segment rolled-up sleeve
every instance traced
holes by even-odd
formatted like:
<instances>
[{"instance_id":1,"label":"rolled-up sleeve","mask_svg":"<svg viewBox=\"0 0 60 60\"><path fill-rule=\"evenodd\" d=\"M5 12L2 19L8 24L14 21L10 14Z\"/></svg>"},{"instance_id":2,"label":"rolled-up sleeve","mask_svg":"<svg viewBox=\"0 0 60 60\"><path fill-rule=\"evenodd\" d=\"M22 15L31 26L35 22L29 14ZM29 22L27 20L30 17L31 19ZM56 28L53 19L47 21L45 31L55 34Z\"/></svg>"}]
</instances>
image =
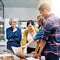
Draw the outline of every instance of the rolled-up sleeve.
<instances>
[{"instance_id":1,"label":"rolled-up sleeve","mask_svg":"<svg viewBox=\"0 0 60 60\"><path fill-rule=\"evenodd\" d=\"M38 33L36 33L38 34L34 36L33 39L35 40L39 39L40 40L44 32L43 29L40 29Z\"/></svg>"}]
</instances>

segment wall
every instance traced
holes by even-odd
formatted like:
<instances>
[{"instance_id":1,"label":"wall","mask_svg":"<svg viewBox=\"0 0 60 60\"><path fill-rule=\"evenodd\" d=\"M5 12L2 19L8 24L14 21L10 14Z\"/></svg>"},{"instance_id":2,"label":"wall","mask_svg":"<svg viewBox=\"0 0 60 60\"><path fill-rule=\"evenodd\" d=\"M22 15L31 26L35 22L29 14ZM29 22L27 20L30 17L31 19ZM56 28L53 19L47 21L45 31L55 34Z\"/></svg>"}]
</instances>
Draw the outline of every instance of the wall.
<instances>
[{"instance_id":1,"label":"wall","mask_svg":"<svg viewBox=\"0 0 60 60\"><path fill-rule=\"evenodd\" d=\"M44 3L46 3L51 4L51 0L40 0L38 6L37 7L38 9L40 5Z\"/></svg>"},{"instance_id":2,"label":"wall","mask_svg":"<svg viewBox=\"0 0 60 60\"><path fill-rule=\"evenodd\" d=\"M38 9L34 8L5 8L5 18L13 18L11 17L15 18L26 19L24 20L28 19L27 20L31 19L36 20L36 18L39 13Z\"/></svg>"}]
</instances>

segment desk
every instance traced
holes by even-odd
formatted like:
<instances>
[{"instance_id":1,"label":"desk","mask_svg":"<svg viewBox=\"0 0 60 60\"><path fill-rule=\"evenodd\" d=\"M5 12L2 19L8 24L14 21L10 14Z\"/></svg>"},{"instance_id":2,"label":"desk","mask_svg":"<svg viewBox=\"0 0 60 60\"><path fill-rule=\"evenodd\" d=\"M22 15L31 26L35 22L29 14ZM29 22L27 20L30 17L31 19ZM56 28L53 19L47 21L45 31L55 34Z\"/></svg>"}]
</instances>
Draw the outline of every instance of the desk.
<instances>
[{"instance_id":1,"label":"desk","mask_svg":"<svg viewBox=\"0 0 60 60\"><path fill-rule=\"evenodd\" d=\"M0 60L23 60L13 54L0 54Z\"/></svg>"},{"instance_id":2,"label":"desk","mask_svg":"<svg viewBox=\"0 0 60 60\"><path fill-rule=\"evenodd\" d=\"M26 60L26 59L22 59L13 54L0 54L0 60ZM30 60L30 58L28 59L29 60ZM36 58L35 60L37 60Z\"/></svg>"}]
</instances>

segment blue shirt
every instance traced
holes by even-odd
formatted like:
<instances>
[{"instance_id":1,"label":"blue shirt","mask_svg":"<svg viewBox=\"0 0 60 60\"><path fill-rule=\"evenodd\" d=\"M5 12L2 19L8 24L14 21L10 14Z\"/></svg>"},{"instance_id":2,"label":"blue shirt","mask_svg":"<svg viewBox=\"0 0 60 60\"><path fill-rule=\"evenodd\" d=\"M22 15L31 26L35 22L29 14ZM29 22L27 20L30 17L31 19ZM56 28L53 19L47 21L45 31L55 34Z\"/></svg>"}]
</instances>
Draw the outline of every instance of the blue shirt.
<instances>
[{"instance_id":1,"label":"blue shirt","mask_svg":"<svg viewBox=\"0 0 60 60\"><path fill-rule=\"evenodd\" d=\"M8 41L7 42L7 49L12 50L11 46L19 47L20 45L21 37L22 39L21 28L20 30L17 26L16 29L17 27L17 31L13 32L13 31L12 27L10 27L6 29L6 37ZM10 40L11 40L11 41L10 42Z\"/></svg>"},{"instance_id":2,"label":"blue shirt","mask_svg":"<svg viewBox=\"0 0 60 60\"><path fill-rule=\"evenodd\" d=\"M35 40L40 39L41 39L42 36L44 32L42 28L38 30L40 31L35 35L33 39Z\"/></svg>"},{"instance_id":3,"label":"blue shirt","mask_svg":"<svg viewBox=\"0 0 60 60\"><path fill-rule=\"evenodd\" d=\"M57 55L60 56L60 19L53 14L51 14L47 16L46 21L44 27L44 33L42 39L42 40L46 41L46 45L43 52L46 56L48 53L52 53Z\"/></svg>"}]
</instances>

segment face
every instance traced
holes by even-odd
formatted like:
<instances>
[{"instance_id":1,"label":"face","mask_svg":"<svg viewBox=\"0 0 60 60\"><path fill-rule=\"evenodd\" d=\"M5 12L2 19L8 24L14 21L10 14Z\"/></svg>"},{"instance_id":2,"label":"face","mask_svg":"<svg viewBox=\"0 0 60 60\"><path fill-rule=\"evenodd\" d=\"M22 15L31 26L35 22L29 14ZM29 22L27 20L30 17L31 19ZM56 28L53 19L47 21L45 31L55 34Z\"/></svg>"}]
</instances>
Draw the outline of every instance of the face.
<instances>
[{"instance_id":1,"label":"face","mask_svg":"<svg viewBox=\"0 0 60 60\"><path fill-rule=\"evenodd\" d=\"M13 22L12 21L11 26L13 29L16 28L16 24L17 23Z\"/></svg>"},{"instance_id":2,"label":"face","mask_svg":"<svg viewBox=\"0 0 60 60\"><path fill-rule=\"evenodd\" d=\"M34 26L31 24L28 25L28 30L33 30Z\"/></svg>"},{"instance_id":3,"label":"face","mask_svg":"<svg viewBox=\"0 0 60 60\"><path fill-rule=\"evenodd\" d=\"M40 9L40 13L45 19L48 13L48 11L46 10L41 11Z\"/></svg>"}]
</instances>

